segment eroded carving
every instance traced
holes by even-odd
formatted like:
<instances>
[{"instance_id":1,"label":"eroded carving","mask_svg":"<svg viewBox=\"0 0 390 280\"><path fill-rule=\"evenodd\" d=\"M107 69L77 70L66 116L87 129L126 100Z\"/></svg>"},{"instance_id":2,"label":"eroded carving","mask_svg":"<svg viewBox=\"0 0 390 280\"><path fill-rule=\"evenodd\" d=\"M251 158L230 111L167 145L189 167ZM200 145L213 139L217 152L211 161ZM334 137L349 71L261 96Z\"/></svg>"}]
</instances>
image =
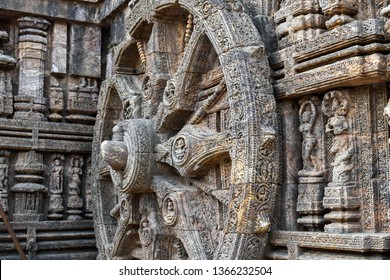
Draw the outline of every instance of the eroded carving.
<instances>
[{"instance_id":1,"label":"eroded carving","mask_svg":"<svg viewBox=\"0 0 390 280\"><path fill-rule=\"evenodd\" d=\"M354 150L355 144L350 132L352 128L348 121L348 114L352 109L352 105L347 91L333 91L326 94L322 105L322 109L325 115L329 117L325 131L332 134L333 140L329 152L333 156L333 160L330 164L332 167L332 180L325 189L324 207L334 210L324 216L333 223L325 226L325 232L355 232L360 230L360 224L356 221L361 217L357 210L360 206L359 199L359 193L355 181L353 156L355 156Z\"/></svg>"},{"instance_id":2,"label":"eroded carving","mask_svg":"<svg viewBox=\"0 0 390 280\"><path fill-rule=\"evenodd\" d=\"M81 193L82 179L83 172L82 168L84 164L84 160L81 156L73 155L70 160L70 167L68 173L68 211L69 217L68 215L68 220L77 220L82 219L82 212L83 202L84 202L82 197L80 197Z\"/></svg>"},{"instance_id":3,"label":"eroded carving","mask_svg":"<svg viewBox=\"0 0 390 280\"><path fill-rule=\"evenodd\" d=\"M8 212L9 208L8 200L9 192L8 180L9 160L10 152L5 150L0 150L0 202L2 207L5 212Z\"/></svg>"},{"instance_id":4,"label":"eroded carving","mask_svg":"<svg viewBox=\"0 0 390 280\"><path fill-rule=\"evenodd\" d=\"M63 216L62 211L64 210L63 203L63 196L62 198L63 191L64 177L63 179L64 173L64 168L63 164L65 159L64 155L58 154L52 156L52 163L50 171L50 184L49 191L50 195L49 218L52 219L61 219Z\"/></svg>"},{"instance_id":5,"label":"eroded carving","mask_svg":"<svg viewBox=\"0 0 390 280\"><path fill-rule=\"evenodd\" d=\"M300 102L299 118L300 122L299 130L302 134L303 138L302 143L302 151L303 169L298 172L299 178L297 206L297 211L302 216L297 221L309 230L321 230L325 221L322 215L324 210L322 201L323 197L325 177L324 145L324 139L323 120L320 109L321 101L318 97L313 96L308 98L304 97Z\"/></svg>"},{"instance_id":6,"label":"eroded carving","mask_svg":"<svg viewBox=\"0 0 390 280\"><path fill-rule=\"evenodd\" d=\"M127 18L127 27L134 38L120 44L115 64L124 69L125 56L135 58L128 65L130 77L115 86L122 103L124 117L111 120L113 124L113 137L97 140L102 158L109 164L110 176L117 201L122 197L132 196L125 199L130 219L120 220L122 207L118 204L109 210L118 222L112 241L113 250L102 249L108 258L136 254L134 237L141 241L144 258L178 258L203 259L238 258L253 259L262 257L268 234L272 226L272 208L277 187L277 163L272 159L277 158L276 105L267 76L269 72L261 40L239 0L218 3L211 1L198 1L182 2L176 8L174 18L167 12L174 7L167 4L166 10L158 10L158 16L150 18L150 11L155 8L136 1L131 3L132 17ZM151 33L140 36L136 22L143 18L152 20L154 25L147 28ZM176 253L170 253L166 244L175 244ZM156 208L153 215L147 211L145 205ZM244 235L242 239L227 240L238 234ZM231 29L225 26L226 21L237 26ZM232 46L245 46L236 53ZM137 100L137 105L127 105L136 100L135 96L143 97ZM138 210L141 214L138 219L132 218ZM120 89L127 86L130 90L126 92ZM105 91L102 98L107 98L109 92ZM258 77L262 77L251 83L252 77ZM126 112L128 107L133 108L131 113Z\"/></svg>"}]
</instances>

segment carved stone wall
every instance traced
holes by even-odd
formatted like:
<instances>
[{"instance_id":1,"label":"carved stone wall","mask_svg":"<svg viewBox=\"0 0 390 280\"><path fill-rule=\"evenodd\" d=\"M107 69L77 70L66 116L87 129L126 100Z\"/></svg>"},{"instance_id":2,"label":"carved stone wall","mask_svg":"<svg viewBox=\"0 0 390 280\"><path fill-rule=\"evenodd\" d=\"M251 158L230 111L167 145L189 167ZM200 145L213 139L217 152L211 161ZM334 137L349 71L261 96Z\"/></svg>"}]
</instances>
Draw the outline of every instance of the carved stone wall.
<instances>
[{"instance_id":1,"label":"carved stone wall","mask_svg":"<svg viewBox=\"0 0 390 280\"><path fill-rule=\"evenodd\" d=\"M28 252L29 258L46 259L95 259L97 254L91 207L90 153L101 79L102 51L102 28L98 24L101 20L80 17L83 12L95 11L97 6L90 6L94 1L80 1L78 14L66 13L70 1L59 1L55 7L51 1L45 1L46 5L36 5L37 2L15 1L3 1L0 11L0 200L23 248ZM0 258L17 258L15 247L1 222ZM101 9L109 13L115 5L111 6L102 5Z\"/></svg>"},{"instance_id":2,"label":"carved stone wall","mask_svg":"<svg viewBox=\"0 0 390 280\"><path fill-rule=\"evenodd\" d=\"M388 128L386 124L388 93L386 66L388 52L379 51L387 41L387 1L284 1L273 15L279 42L279 50L269 56L270 65L273 70L274 92L278 103L289 104L289 109L298 108L300 126L295 125L293 133L288 126L294 113L286 113L287 109L282 110L282 150L289 154L290 162L300 156L302 170L288 168L281 176L294 179L294 191L299 181L296 199L292 198L288 186L282 189L283 215L293 212L291 200L296 202L297 226L281 223L278 230L271 232L270 243L276 246L267 253L270 259L292 259L388 258L388 229L384 217L388 211L383 207L388 187ZM300 139L303 147L295 146L295 150L291 148L291 139ZM359 254L364 251L365 256Z\"/></svg>"},{"instance_id":3,"label":"carved stone wall","mask_svg":"<svg viewBox=\"0 0 390 280\"><path fill-rule=\"evenodd\" d=\"M390 242L389 126L390 122L389 80L390 7L388 1L316 0L115 0L43 1L5 0L0 11L0 201L30 258L46 259L298 259L389 258ZM3 226L0 226L0 258L16 258L14 247Z\"/></svg>"}]
</instances>

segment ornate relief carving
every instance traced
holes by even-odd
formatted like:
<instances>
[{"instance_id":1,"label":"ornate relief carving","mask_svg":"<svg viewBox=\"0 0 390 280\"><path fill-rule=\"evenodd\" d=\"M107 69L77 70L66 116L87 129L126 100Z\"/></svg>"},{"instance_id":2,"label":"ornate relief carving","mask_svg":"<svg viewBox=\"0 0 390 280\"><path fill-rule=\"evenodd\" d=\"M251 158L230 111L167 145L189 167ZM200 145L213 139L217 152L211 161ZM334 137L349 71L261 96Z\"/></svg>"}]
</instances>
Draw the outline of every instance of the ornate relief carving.
<instances>
[{"instance_id":1,"label":"ornate relief carving","mask_svg":"<svg viewBox=\"0 0 390 280\"><path fill-rule=\"evenodd\" d=\"M16 61L14 58L4 53L2 49L3 42L7 42L9 38L9 33L0 29L0 117L7 117L13 113L13 105L12 86L11 77L9 69L15 68Z\"/></svg>"},{"instance_id":2,"label":"ornate relief carving","mask_svg":"<svg viewBox=\"0 0 390 280\"><path fill-rule=\"evenodd\" d=\"M59 83L56 78L52 77L51 80L51 85L49 97L50 102L49 104L49 108L52 113L48 116L49 120L54 121L62 121L63 117L61 114L64 108L64 96L63 89L61 88Z\"/></svg>"},{"instance_id":3,"label":"ornate relief carving","mask_svg":"<svg viewBox=\"0 0 390 280\"><path fill-rule=\"evenodd\" d=\"M9 160L10 152L5 150L0 150L0 202L2 207L5 212L8 212L9 208L8 203L9 189L8 182L9 164Z\"/></svg>"},{"instance_id":4,"label":"ornate relief carving","mask_svg":"<svg viewBox=\"0 0 390 280\"><path fill-rule=\"evenodd\" d=\"M82 215L83 200L81 196L81 192L82 180L84 160L83 160L82 156L75 155L70 158L70 167L68 173L68 211L69 217L68 215L68 220L78 220L82 219L81 213Z\"/></svg>"},{"instance_id":5,"label":"ornate relief carving","mask_svg":"<svg viewBox=\"0 0 390 280\"><path fill-rule=\"evenodd\" d=\"M165 223L170 226L174 225L176 221L177 217L177 206L175 206L176 202L172 198L168 197L164 199L162 206L162 212L164 219Z\"/></svg>"},{"instance_id":6,"label":"ornate relief carving","mask_svg":"<svg viewBox=\"0 0 390 280\"><path fill-rule=\"evenodd\" d=\"M29 220L38 221L43 218L43 195L48 189L43 185L44 179L43 175L46 168L43 162L43 154L39 153L34 150L27 152L20 152L15 166L16 173L15 178L19 183L12 187L11 191L15 193L15 208L14 221L24 221Z\"/></svg>"},{"instance_id":7,"label":"ornate relief carving","mask_svg":"<svg viewBox=\"0 0 390 280\"><path fill-rule=\"evenodd\" d=\"M386 106L389 96L390 11L388 0L158 0L106 1L100 0L54 1L57 9L46 5L25 5L26 0L2 0L0 13L0 200L18 233L27 232L25 246L30 258L54 257L59 258L95 258L94 237L99 248L99 259L262 259L389 258L390 237L389 136L390 103ZM15 258L7 240L0 238L1 258ZM104 67L106 81L99 81ZM51 15L49 20L43 19L39 14ZM88 154L91 150L93 159L90 164Z\"/></svg>"},{"instance_id":8,"label":"ornate relief carving","mask_svg":"<svg viewBox=\"0 0 390 280\"><path fill-rule=\"evenodd\" d=\"M328 213L324 217L333 223L325 226L325 231L338 233L351 232L358 232L361 228L359 221L360 215L358 211L360 204L360 193L355 182L356 179L354 158L355 154L355 143L351 134L352 126L351 122L352 118L349 113L353 110L351 101L347 90L344 91L333 91L326 94L322 105L322 110L325 115L329 117L325 130L329 134L331 134L333 140L329 152L333 159L330 164L332 167L331 175L332 180L325 189L324 203L324 207L332 209L332 212Z\"/></svg>"},{"instance_id":9,"label":"ornate relief carving","mask_svg":"<svg viewBox=\"0 0 390 280\"><path fill-rule=\"evenodd\" d=\"M355 15L358 11L358 2L351 0L319 0L320 5L325 14L331 17L326 23L327 28L330 29L336 28L336 27L353 21L354 20L351 16Z\"/></svg>"},{"instance_id":10,"label":"ornate relief carving","mask_svg":"<svg viewBox=\"0 0 390 280\"><path fill-rule=\"evenodd\" d=\"M103 159L110 165L111 179L119 196L131 194L134 200L125 200L132 211L142 211L141 220L136 223L119 221L112 242L114 249L107 255L122 256L126 244L135 243L131 234L124 236L124 232L137 228L137 237L141 240L144 258L183 257L187 254L192 259L244 258L249 259L259 258L263 253L271 223L271 213L278 181L277 166L276 105L268 79L269 71L262 40L245 12L240 1L200 1L180 1L174 8L164 0L164 10L159 2L142 1L131 3L132 16L127 19L127 28L135 40L122 43L118 52L117 62L125 69L123 56L135 58L128 66L146 60L144 72L132 71L128 79L115 86L123 105L132 96L141 96L139 110L137 114L124 115L124 120L118 118L111 140L96 139ZM157 217L164 223L155 228L149 214L142 210L146 196L150 206L158 204ZM147 18L154 23L149 29L151 34L141 36L137 22ZM186 254L179 245L175 254L169 253L166 246L179 238ZM243 236L229 243L230 234ZM125 254L135 254L137 248L131 247ZM101 192L99 186L102 182L97 181L97 193ZM102 99L107 98L109 92L103 92ZM158 12L155 17L150 17L153 10ZM170 16L169 10L175 11L175 17ZM121 88L127 86L130 90L122 92ZM145 51L139 43L143 39ZM110 211L115 215L117 206ZM155 252L153 248L159 248L159 253ZM158 229L165 233L159 235ZM139 204L133 202L139 198ZM236 195L230 197L229 192Z\"/></svg>"},{"instance_id":11,"label":"ornate relief carving","mask_svg":"<svg viewBox=\"0 0 390 280\"><path fill-rule=\"evenodd\" d=\"M315 96L305 97L300 100L301 106L299 112L300 125L299 130L302 134L303 138L302 145L302 149L303 169L298 172L299 177L297 211L303 216L298 219L298 223L303 225L310 230L321 230L325 221L322 216L324 210L322 201L323 197L325 177L324 142L323 119L320 110L321 100Z\"/></svg>"},{"instance_id":12,"label":"ornate relief carving","mask_svg":"<svg viewBox=\"0 0 390 280\"><path fill-rule=\"evenodd\" d=\"M69 121L75 123L84 123L89 124L95 122L95 118L94 115L96 114L98 97L98 92L99 92L97 80L93 78L85 77L81 77L69 85L67 105L67 110L69 114L66 118Z\"/></svg>"},{"instance_id":13,"label":"ornate relief carving","mask_svg":"<svg viewBox=\"0 0 390 280\"><path fill-rule=\"evenodd\" d=\"M60 154L52 155L52 162L50 172L50 184L49 188L50 198L50 202L49 211L50 213L48 217L51 219L61 219L63 216L62 211L64 210L63 203L63 193L64 177L63 179L64 171L64 165L63 167L65 156Z\"/></svg>"},{"instance_id":14,"label":"ornate relief carving","mask_svg":"<svg viewBox=\"0 0 390 280\"><path fill-rule=\"evenodd\" d=\"M301 40L309 40L316 37L325 31L325 24L327 17L322 14L318 1L298 0L300 1L293 1L284 3L280 3L280 8L274 15L275 22L278 24L276 28L276 33L280 40L281 47L287 46L293 42Z\"/></svg>"}]
</instances>

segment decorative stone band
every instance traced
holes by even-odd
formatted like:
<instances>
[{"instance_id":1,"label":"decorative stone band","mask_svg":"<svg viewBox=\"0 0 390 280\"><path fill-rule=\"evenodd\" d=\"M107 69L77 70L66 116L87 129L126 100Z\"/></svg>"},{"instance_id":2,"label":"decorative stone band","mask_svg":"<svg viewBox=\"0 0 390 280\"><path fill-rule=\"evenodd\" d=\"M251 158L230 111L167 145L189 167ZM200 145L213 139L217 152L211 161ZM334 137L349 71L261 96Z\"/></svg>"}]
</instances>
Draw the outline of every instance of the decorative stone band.
<instances>
[{"instance_id":1,"label":"decorative stone band","mask_svg":"<svg viewBox=\"0 0 390 280\"><path fill-rule=\"evenodd\" d=\"M280 231L279 231L271 232L270 242L274 245L281 246L287 246L288 243L297 243L300 247L332 250L333 249L345 251L360 252L384 252L390 250L390 234L359 233L347 234L332 234L319 232L315 234L311 232Z\"/></svg>"},{"instance_id":2,"label":"decorative stone band","mask_svg":"<svg viewBox=\"0 0 390 280\"><path fill-rule=\"evenodd\" d=\"M293 53L294 63L290 65L284 60L286 50L282 50L271 55L270 60L271 67L275 69L284 65L284 69L281 70L285 75L276 78L276 82L274 86L275 93L280 97L295 94L306 94L341 87L363 85L361 84L385 82L389 80L387 66L387 55L382 53L388 52L389 46L383 42L386 36L384 29L384 22L376 19L361 21L355 21L338 27L332 30L322 34L311 40L303 42L297 42L287 49ZM320 71L323 75L317 75Z\"/></svg>"}]
</instances>

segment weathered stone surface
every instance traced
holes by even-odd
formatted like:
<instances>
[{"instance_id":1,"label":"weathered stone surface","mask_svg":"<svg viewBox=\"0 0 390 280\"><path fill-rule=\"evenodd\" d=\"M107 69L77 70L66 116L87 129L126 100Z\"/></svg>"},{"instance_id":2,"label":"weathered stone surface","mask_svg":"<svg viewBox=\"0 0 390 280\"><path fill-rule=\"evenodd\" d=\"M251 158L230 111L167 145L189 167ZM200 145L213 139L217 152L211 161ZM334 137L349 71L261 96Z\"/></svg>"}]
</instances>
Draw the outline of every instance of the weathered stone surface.
<instances>
[{"instance_id":1,"label":"weathered stone surface","mask_svg":"<svg viewBox=\"0 0 390 280\"><path fill-rule=\"evenodd\" d=\"M385 1L320 0L276 1L232 0L44 0L40 1L0 0L0 202L15 227L25 238L22 244L30 259L291 259L389 259L390 217L390 188L389 137L390 104L388 100L390 37L390 8ZM0 242L0 258L15 259L14 246L3 238Z\"/></svg>"},{"instance_id":2,"label":"weathered stone surface","mask_svg":"<svg viewBox=\"0 0 390 280\"><path fill-rule=\"evenodd\" d=\"M70 46L69 73L74 75L92 77L96 78L100 78L101 68L101 43L100 28L93 26L88 26L77 24L72 24L70 30Z\"/></svg>"},{"instance_id":3,"label":"weathered stone surface","mask_svg":"<svg viewBox=\"0 0 390 280\"><path fill-rule=\"evenodd\" d=\"M53 26L52 47L51 73L62 74L67 74L67 53L68 31L68 27L66 23L55 23Z\"/></svg>"}]
</instances>

